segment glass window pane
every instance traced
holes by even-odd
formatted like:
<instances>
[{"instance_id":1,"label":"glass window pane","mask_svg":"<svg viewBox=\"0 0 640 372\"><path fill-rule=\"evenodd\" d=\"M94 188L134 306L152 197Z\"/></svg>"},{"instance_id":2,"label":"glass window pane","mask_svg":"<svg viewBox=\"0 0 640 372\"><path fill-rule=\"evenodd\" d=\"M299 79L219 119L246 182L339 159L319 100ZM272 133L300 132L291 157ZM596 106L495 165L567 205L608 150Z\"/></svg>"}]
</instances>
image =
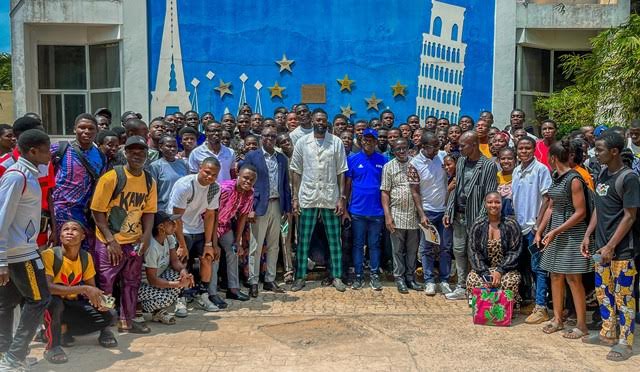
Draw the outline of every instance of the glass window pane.
<instances>
[{"instance_id":1,"label":"glass window pane","mask_svg":"<svg viewBox=\"0 0 640 372\"><path fill-rule=\"evenodd\" d=\"M526 116L525 123L525 129L529 132L535 134L537 137L539 134L539 122L547 118L539 117L535 109L535 103L538 99L545 98L541 96L521 95L521 103L520 108L524 111Z\"/></svg>"},{"instance_id":2,"label":"glass window pane","mask_svg":"<svg viewBox=\"0 0 640 372\"><path fill-rule=\"evenodd\" d=\"M73 135L74 131L74 120L79 114L87 112L85 96L84 94L64 94L64 111L66 135Z\"/></svg>"},{"instance_id":3,"label":"glass window pane","mask_svg":"<svg viewBox=\"0 0 640 372\"><path fill-rule=\"evenodd\" d=\"M541 49L522 47L522 67L520 79L521 85L518 89L520 91L528 91L549 93L550 89L550 51Z\"/></svg>"},{"instance_id":4,"label":"glass window pane","mask_svg":"<svg viewBox=\"0 0 640 372\"><path fill-rule=\"evenodd\" d=\"M561 56L569 54L570 55L583 55L587 53L583 51L569 52L565 52L555 51L554 54L554 79L553 88L554 92L559 91L570 85L574 84L572 76L568 79L564 76L563 70L561 66L562 62Z\"/></svg>"},{"instance_id":5,"label":"glass window pane","mask_svg":"<svg viewBox=\"0 0 640 372\"><path fill-rule=\"evenodd\" d=\"M40 89L86 89L86 71L85 50L85 46L56 46L38 45L38 81Z\"/></svg>"},{"instance_id":6,"label":"glass window pane","mask_svg":"<svg viewBox=\"0 0 640 372\"><path fill-rule=\"evenodd\" d=\"M45 94L41 94L41 111L42 119L46 132L51 135L63 135L62 95L58 94L53 95Z\"/></svg>"},{"instance_id":7,"label":"glass window pane","mask_svg":"<svg viewBox=\"0 0 640 372\"><path fill-rule=\"evenodd\" d=\"M121 110L120 92L107 92L103 93L91 93L91 112L95 112L99 108L105 107L111 110L115 118L119 118Z\"/></svg>"},{"instance_id":8,"label":"glass window pane","mask_svg":"<svg viewBox=\"0 0 640 372\"><path fill-rule=\"evenodd\" d=\"M111 43L107 44L93 45L89 47L91 89L116 88L120 87L120 68L119 43Z\"/></svg>"}]
</instances>

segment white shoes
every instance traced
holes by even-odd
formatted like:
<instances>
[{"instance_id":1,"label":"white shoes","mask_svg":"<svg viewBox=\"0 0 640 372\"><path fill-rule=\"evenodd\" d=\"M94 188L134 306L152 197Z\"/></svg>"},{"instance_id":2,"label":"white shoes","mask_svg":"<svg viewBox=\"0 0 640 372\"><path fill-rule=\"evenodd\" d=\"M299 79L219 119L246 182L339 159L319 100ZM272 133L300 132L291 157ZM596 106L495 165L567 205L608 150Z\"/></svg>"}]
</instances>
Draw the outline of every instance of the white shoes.
<instances>
[{"instance_id":1,"label":"white shoes","mask_svg":"<svg viewBox=\"0 0 640 372\"><path fill-rule=\"evenodd\" d=\"M454 291L446 295L445 294L446 299L451 300L467 300L466 289L461 287L457 287Z\"/></svg>"},{"instance_id":2,"label":"white shoes","mask_svg":"<svg viewBox=\"0 0 640 372\"><path fill-rule=\"evenodd\" d=\"M182 318L187 317L188 313L186 302L186 299L183 297L181 297L177 299L175 306L175 316L178 317Z\"/></svg>"},{"instance_id":3,"label":"white shoes","mask_svg":"<svg viewBox=\"0 0 640 372\"><path fill-rule=\"evenodd\" d=\"M220 308L210 301L207 292L204 292L196 297L196 301L199 306L204 310L208 312L215 312L220 311Z\"/></svg>"},{"instance_id":4,"label":"white shoes","mask_svg":"<svg viewBox=\"0 0 640 372\"><path fill-rule=\"evenodd\" d=\"M425 288L425 294L429 296L434 296L436 293L436 284L434 283L426 283Z\"/></svg>"},{"instance_id":5,"label":"white shoes","mask_svg":"<svg viewBox=\"0 0 640 372\"><path fill-rule=\"evenodd\" d=\"M452 292L452 290L449 284L450 283L442 282L440 283L438 283L437 288L438 291L445 295L446 295Z\"/></svg>"}]
</instances>

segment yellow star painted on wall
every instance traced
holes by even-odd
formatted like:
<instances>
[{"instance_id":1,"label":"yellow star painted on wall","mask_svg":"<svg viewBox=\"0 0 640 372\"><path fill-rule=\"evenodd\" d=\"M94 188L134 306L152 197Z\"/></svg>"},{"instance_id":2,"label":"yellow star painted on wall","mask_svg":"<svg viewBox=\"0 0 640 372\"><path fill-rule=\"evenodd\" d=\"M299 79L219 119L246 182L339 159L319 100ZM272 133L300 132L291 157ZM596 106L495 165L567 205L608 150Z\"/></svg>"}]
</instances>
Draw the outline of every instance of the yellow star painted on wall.
<instances>
[{"instance_id":1,"label":"yellow star painted on wall","mask_svg":"<svg viewBox=\"0 0 640 372\"><path fill-rule=\"evenodd\" d=\"M271 98L278 97L282 99L283 97L282 93L286 88L279 85L280 84L276 81L274 85L268 88L270 90Z\"/></svg>"},{"instance_id":2,"label":"yellow star painted on wall","mask_svg":"<svg viewBox=\"0 0 640 372\"><path fill-rule=\"evenodd\" d=\"M340 91L346 90L350 92L351 92L351 85L355 82L354 80L350 80L347 74L346 73L342 79L337 79L337 81L340 85Z\"/></svg>"},{"instance_id":3,"label":"yellow star painted on wall","mask_svg":"<svg viewBox=\"0 0 640 372\"><path fill-rule=\"evenodd\" d=\"M378 106L381 102L382 104L382 100L377 98L375 94L376 93L372 93L372 96L368 98L364 98L367 103L367 110L372 109L378 111Z\"/></svg>"},{"instance_id":4,"label":"yellow star painted on wall","mask_svg":"<svg viewBox=\"0 0 640 372\"><path fill-rule=\"evenodd\" d=\"M352 104L348 104L346 107L340 106L341 110L341 113L347 117L348 118L352 117L351 116L356 114L356 112L352 110L351 105Z\"/></svg>"},{"instance_id":5,"label":"yellow star painted on wall","mask_svg":"<svg viewBox=\"0 0 640 372\"><path fill-rule=\"evenodd\" d=\"M295 63L295 61L293 60L288 60L286 56L287 55L283 53L282 59L274 62L279 65L280 71L281 72L288 70L289 72L293 72L292 71L291 65Z\"/></svg>"},{"instance_id":6,"label":"yellow star painted on wall","mask_svg":"<svg viewBox=\"0 0 640 372\"><path fill-rule=\"evenodd\" d=\"M216 90L219 92L220 96L220 98L223 98L225 94L233 95L230 89L231 83L232 82L229 82L225 83L222 79L218 80L220 81L219 86L214 88L214 90Z\"/></svg>"},{"instance_id":7,"label":"yellow star painted on wall","mask_svg":"<svg viewBox=\"0 0 640 372\"><path fill-rule=\"evenodd\" d=\"M406 85L402 85L398 80L395 85L391 86L391 88L393 91L393 97L395 97L399 95L404 96L405 96Z\"/></svg>"}]
</instances>

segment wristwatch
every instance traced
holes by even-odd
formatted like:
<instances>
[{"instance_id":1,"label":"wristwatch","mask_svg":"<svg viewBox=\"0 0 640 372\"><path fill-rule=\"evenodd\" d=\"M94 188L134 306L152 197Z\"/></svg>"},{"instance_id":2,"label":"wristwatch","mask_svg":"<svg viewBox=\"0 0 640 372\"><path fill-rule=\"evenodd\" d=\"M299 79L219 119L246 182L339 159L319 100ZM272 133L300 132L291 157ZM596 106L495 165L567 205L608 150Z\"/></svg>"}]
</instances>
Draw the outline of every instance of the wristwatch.
<instances>
[{"instance_id":1,"label":"wristwatch","mask_svg":"<svg viewBox=\"0 0 640 372\"><path fill-rule=\"evenodd\" d=\"M213 243L212 242L208 242L204 244L205 247L209 246L212 247L213 245Z\"/></svg>"}]
</instances>

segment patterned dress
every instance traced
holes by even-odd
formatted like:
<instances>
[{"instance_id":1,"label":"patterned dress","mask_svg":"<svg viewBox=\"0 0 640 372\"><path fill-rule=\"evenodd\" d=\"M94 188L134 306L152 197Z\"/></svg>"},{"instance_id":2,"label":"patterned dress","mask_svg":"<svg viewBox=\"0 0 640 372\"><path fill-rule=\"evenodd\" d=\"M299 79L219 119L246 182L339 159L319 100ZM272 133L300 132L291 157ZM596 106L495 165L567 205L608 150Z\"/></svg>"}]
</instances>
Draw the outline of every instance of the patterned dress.
<instances>
[{"instance_id":1,"label":"patterned dress","mask_svg":"<svg viewBox=\"0 0 640 372\"><path fill-rule=\"evenodd\" d=\"M582 256L581 251L581 245L587 226L586 220L583 220L568 230L556 236L550 244L542 251L541 268L548 272L566 274L576 274L587 273L593 271L593 264L591 260ZM553 202L553 209L550 220L544 234L560 226L572 216L575 212L572 199L571 190L571 183L574 178L582 179L577 172L571 170L562 176L554 177L553 181L548 193Z\"/></svg>"},{"instance_id":2,"label":"patterned dress","mask_svg":"<svg viewBox=\"0 0 640 372\"><path fill-rule=\"evenodd\" d=\"M490 266L489 271L494 272L496 268L502 264L504 259L504 253L502 248L500 239L488 240L487 251ZM500 289L505 290L511 290L515 296L516 302L520 302L520 298L518 290L521 280L521 276L519 272L515 270L504 273L501 278ZM467 281L467 294L470 298L473 288L482 288L486 287L485 281L474 269L468 274Z\"/></svg>"}]
</instances>

